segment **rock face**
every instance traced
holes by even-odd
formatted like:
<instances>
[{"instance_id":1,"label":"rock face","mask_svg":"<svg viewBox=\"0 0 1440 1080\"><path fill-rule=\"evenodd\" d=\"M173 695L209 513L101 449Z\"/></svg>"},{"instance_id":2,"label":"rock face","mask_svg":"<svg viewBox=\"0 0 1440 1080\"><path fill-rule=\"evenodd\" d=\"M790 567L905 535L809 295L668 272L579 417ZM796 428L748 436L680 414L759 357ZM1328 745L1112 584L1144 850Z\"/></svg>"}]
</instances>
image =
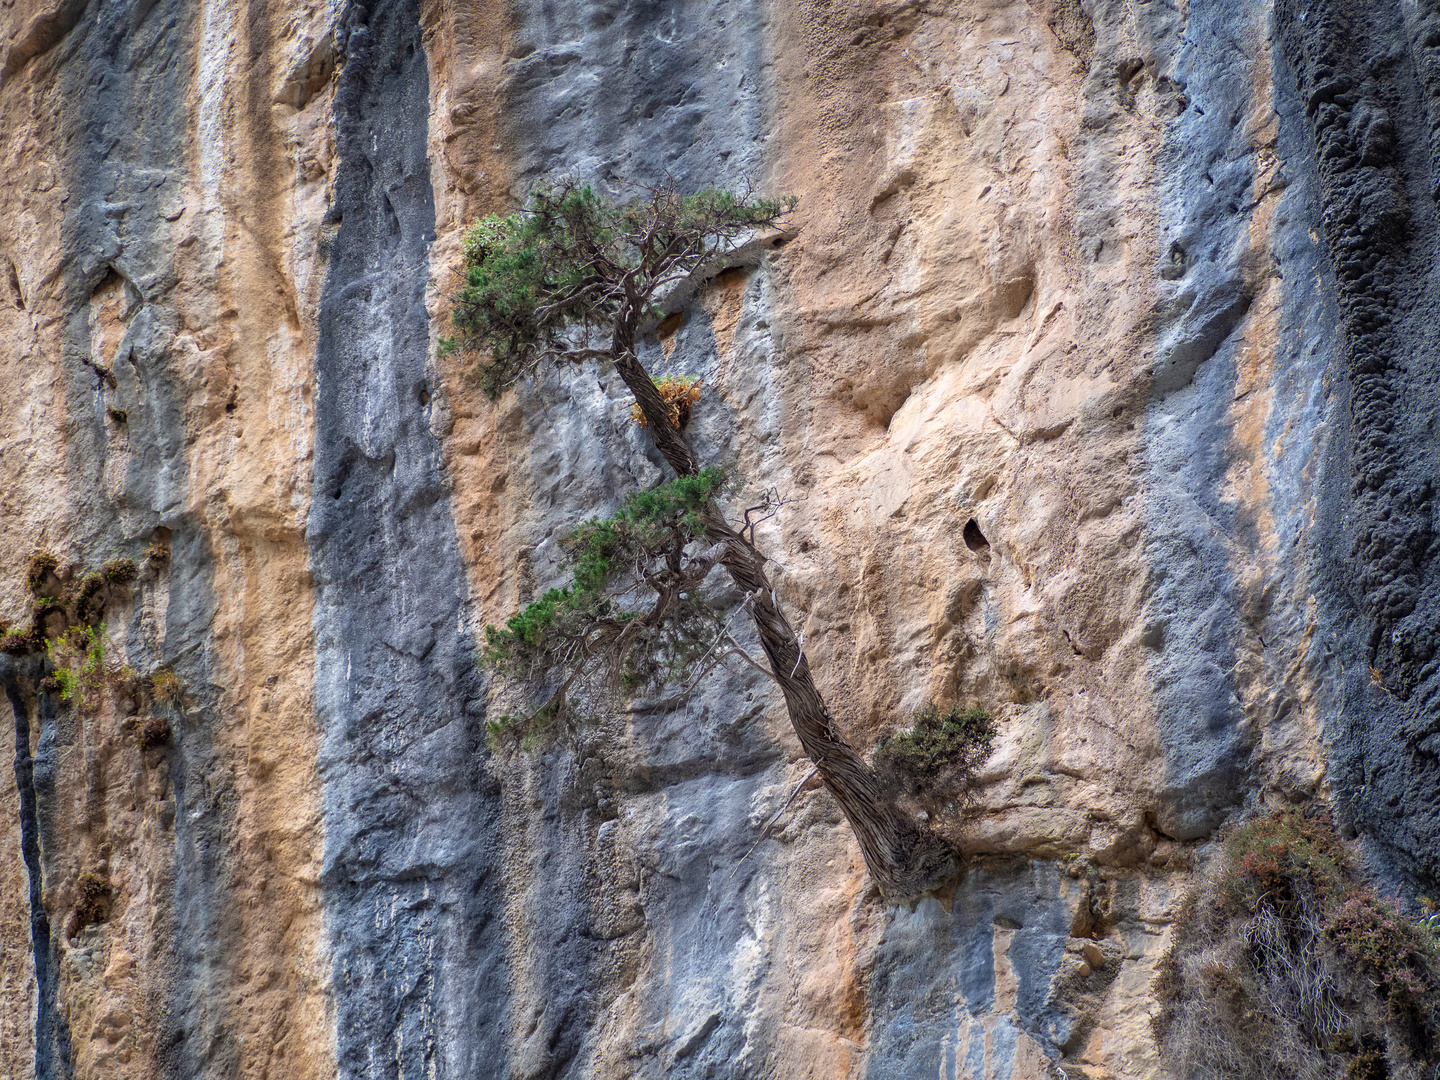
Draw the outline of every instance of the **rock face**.
<instances>
[{"instance_id":1,"label":"rock face","mask_svg":"<svg viewBox=\"0 0 1440 1080\"><path fill-rule=\"evenodd\" d=\"M77 702L47 688L45 655L0 655L16 754L0 785L0 1077L1153 1077L1163 1073L1148 1028L1151 980L1176 907L1225 822L1269 805L1326 803L1386 885L1423 892L1440 878L1440 577L1436 533L1440 7L1431 0L953 0L506 3L18 0L0 12L0 616L25 621L30 551L53 550L66 582L118 554L143 563L138 582L109 590L103 629L113 663L179 677L168 743L138 746L144 702L115 678ZM562 578L557 541L569 526L664 478L615 375L591 366L544 374L491 405L467 378L464 357L436 357L465 225L563 172L619 199L648 184L744 186L799 196L792 237L714 276L642 348L646 364L704 380L689 432L705 460L732 462L747 488L796 496L758 532L824 693L854 743L867 749L933 697L989 708L1000 734L960 833L968 870L953 897L891 908L874 892L838 808L815 785L769 682L749 668L715 672L678 706L639 701L550 747L490 750L485 720L505 704L474 660L479 631Z\"/></svg>"}]
</instances>

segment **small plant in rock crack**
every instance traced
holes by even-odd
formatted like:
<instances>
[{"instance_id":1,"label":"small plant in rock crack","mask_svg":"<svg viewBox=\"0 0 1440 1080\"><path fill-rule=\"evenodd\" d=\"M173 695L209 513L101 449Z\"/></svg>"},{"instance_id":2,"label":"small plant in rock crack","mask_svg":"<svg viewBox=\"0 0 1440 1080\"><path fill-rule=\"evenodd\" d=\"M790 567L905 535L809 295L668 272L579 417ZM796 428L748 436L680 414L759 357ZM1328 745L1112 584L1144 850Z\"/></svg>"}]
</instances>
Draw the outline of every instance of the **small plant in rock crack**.
<instances>
[{"instance_id":1,"label":"small plant in rock crack","mask_svg":"<svg viewBox=\"0 0 1440 1080\"><path fill-rule=\"evenodd\" d=\"M168 563L171 553L169 545L158 541L151 544L146 548L145 555L146 562L158 566Z\"/></svg>"},{"instance_id":2,"label":"small plant in rock crack","mask_svg":"<svg viewBox=\"0 0 1440 1080\"><path fill-rule=\"evenodd\" d=\"M73 671L64 667L56 667L49 678L42 680L42 688L56 691L63 702L78 704L83 701L83 692L81 688L79 676Z\"/></svg>"},{"instance_id":3,"label":"small plant in rock crack","mask_svg":"<svg viewBox=\"0 0 1440 1080\"><path fill-rule=\"evenodd\" d=\"M110 672L107 668L104 625L95 626L78 626L62 637L49 640L46 649L52 668L51 675L42 681L41 688L49 692L57 692L62 701L79 706L85 704L95 692L101 688Z\"/></svg>"}]
</instances>

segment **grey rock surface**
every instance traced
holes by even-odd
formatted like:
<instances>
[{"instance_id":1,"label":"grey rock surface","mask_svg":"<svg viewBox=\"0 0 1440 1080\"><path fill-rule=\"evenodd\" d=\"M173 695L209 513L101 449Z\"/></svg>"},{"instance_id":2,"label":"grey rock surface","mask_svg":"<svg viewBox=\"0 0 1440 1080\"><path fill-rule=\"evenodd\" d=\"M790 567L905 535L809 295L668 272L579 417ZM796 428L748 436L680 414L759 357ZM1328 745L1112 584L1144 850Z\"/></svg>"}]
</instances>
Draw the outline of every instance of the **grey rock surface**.
<instances>
[{"instance_id":1,"label":"grey rock surface","mask_svg":"<svg viewBox=\"0 0 1440 1080\"><path fill-rule=\"evenodd\" d=\"M642 360L715 387L689 431L704 461L734 463L746 484L813 496L761 533L847 720L872 741L926 693L982 693L1003 717L1000 744L963 842L975 856L954 896L889 907L867 888L839 810L816 788L766 679L741 665L704 679L678 708L636 700L551 745L492 752L485 733L494 688L475 661L479 629L510 614L482 600L482 579L522 579L505 602L563 582L563 532L665 477L615 375L590 364L535 378L498 410L514 524L495 549L473 550L454 416L484 412L434 352L437 230L444 81L473 56L445 53L441 6L403 0L298 8L158 2L47 7L6 48L0 95L54 64L63 213L56 306L64 498L48 520L78 566L168 540L171 557L111 613L132 663L173 668L187 688L170 745L135 767L153 852L134 1023L154 1038L154 1076L220 1078L283 1071L236 1022L266 980L245 968L244 908L262 906L267 842L246 832L244 718L221 707L230 673L217 576L236 545L226 490L194 490L202 433L230 421L313 453L303 541L313 585L313 714L323 858L316 882L325 966L306 991L327 1003L324 1056L347 1078L914 1076L1158 1075L1143 1011L1174 906L1226 823L1274 806L1328 801L1382 883L1414 893L1440 881L1440 565L1434 492L1440 461L1435 191L1440 190L1440 9L1433 0L1157 0L864 6L701 0L513 4L486 75L509 196L568 173L619 199L654 184L778 187L848 168L793 259L783 245L748 255L743 273L689 296L674 334L642 342ZM37 691L45 660L0 656L14 727L14 846L24 867L27 956L4 963L34 1037L20 1076L70 1078L100 1031L71 1021L105 978L104 931L70 935L66 921L106 775L94 725ZM229 370L249 362L195 344L236 312L192 297L220 290L221 257L270 225L287 239L258 278L290 304L285 333L308 334L303 275L316 280L312 395L228 419ZM1076 538L1113 512L1124 556L1076 546L1059 570L1025 528L1068 483ZM1094 636L1051 598L1108 558L1137 596L1081 599L1128 624ZM330 184L313 254L286 232L310 167ZM95 363L100 295L121 296L124 326L113 368ZM1086 478L1110 443L1130 487L1101 512ZM263 163L215 156L210 138L228 124L275 153ZM1121 356L1057 361L1138 311ZM1067 303L1092 319L1054 349L1045 329ZM1065 191L999 208L1001 179ZM218 201L244 167L260 195L236 212ZM1065 281L1033 249L1032 235L1065 238ZM1035 87L1035 113L1004 127L1003 108ZM815 127L842 149L796 162ZM1083 693L1122 702L1135 716L1075 704ZM1004 396L1047 363L1065 376ZM959 539L969 519L989 536L982 554ZM296 117L323 99L319 137ZM39 288L13 261L18 302Z\"/></svg>"},{"instance_id":2,"label":"grey rock surface","mask_svg":"<svg viewBox=\"0 0 1440 1080\"><path fill-rule=\"evenodd\" d=\"M423 303L434 214L426 151L427 73L414 3L348 7L338 48L344 59L334 103L339 167L331 216L335 227L320 306L316 396L315 483L308 534L316 586L316 711L320 722L326 844L323 884L333 952L338 1066L341 1076L503 1075L508 990L502 928L503 883L496 868L497 791L485 772L484 689L464 621L467 586L426 410L429 326Z\"/></svg>"}]
</instances>

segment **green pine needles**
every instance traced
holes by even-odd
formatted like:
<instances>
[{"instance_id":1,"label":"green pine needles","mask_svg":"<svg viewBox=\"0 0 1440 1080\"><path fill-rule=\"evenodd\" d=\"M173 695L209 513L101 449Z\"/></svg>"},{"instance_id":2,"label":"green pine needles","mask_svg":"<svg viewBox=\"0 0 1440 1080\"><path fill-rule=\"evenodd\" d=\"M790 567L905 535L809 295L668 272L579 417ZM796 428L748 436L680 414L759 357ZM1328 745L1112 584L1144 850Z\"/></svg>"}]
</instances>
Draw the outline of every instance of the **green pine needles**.
<instances>
[{"instance_id":1,"label":"green pine needles","mask_svg":"<svg viewBox=\"0 0 1440 1080\"><path fill-rule=\"evenodd\" d=\"M743 234L773 226L796 200L748 200L731 192L709 189L687 195L664 189L652 190L644 200L610 206L588 187L569 182L533 192L521 213L480 219L465 236L460 288L454 296L452 319L456 334L439 342L442 353L460 349L477 354L476 378L492 400L546 359L568 362L611 356L611 333L621 310L640 311L655 319L670 289L728 250Z\"/></svg>"},{"instance_id":2,"label":"green pine needles","mask_svg":"<svg viewBox=\"0 0 1440 1080\"><path fill-rule=\"evenodd\" d=\"M617 515L584 523L562 540L573 574L569 586L551 589L509 619L504 629L486 626L482 661L494 670L555 689L530 717L505 717L491 732L533 721L549 722L563 713L568 695L580 686L591 692L656 690L687 675L696 664L715 651L723 619L703 595L703 584L719 561L716 552L701 549L705 526L700 513L728 484L724 469L710 468L631 496Z\"/></svg>"}]
</instances>

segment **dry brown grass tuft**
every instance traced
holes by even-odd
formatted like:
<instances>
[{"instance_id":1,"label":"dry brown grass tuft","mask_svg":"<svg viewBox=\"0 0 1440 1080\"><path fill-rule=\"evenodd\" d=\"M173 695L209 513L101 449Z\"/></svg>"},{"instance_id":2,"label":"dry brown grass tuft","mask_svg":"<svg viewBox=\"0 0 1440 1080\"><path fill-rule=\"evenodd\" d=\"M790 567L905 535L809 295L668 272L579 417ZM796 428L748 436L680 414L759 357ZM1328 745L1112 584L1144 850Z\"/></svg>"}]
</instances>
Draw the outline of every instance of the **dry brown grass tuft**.
<instances>
[{"instance_id":1,"label":"dry brown grass tuft","mask_svg":"<svg viewBox=\"0 0 1440 1080\"><path fill-rule=\"evenodd\" d=\"M1232 831L1208 876L1180 908L1172 946L1160 964L1154 990L1161 1008L1153 1022L1158 1044L1172 1074L1185 1080L1264 1077L1279 1080L1407 1080L1434 1077L1440 1064L1440 942L1427 924L1407 916L1360 879L1326 816L1289 812L1254 820Z\"/></svg>"}]
</instances>

